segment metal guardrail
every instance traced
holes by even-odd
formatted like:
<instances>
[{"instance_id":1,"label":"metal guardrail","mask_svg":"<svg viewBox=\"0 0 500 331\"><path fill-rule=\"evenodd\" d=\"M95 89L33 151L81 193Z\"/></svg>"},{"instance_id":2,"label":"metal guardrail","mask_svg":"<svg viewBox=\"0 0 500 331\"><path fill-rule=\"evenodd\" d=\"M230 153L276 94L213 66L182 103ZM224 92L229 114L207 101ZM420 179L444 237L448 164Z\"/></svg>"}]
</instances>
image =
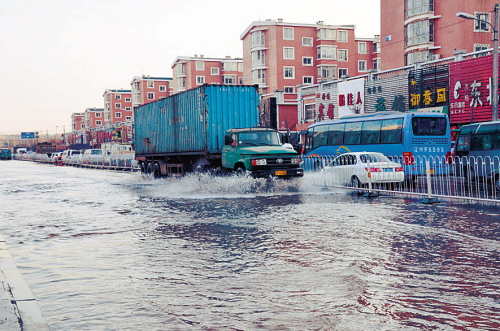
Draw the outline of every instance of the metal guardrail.
<instances>
[{"instance_id":1,"label":"metal guardrail","mask_svg":"<svg viewBox=\"0 0 500 331\"><path fill-rule=\"evenodd\" d=\"M363 169L352 169L350 173L346 172L339 176L339 171L332 171L331 163L335 157L331 156L322 156L306 157L302 156L302 163L306 174L315 184L320 186L353 189L367 193L373 192L380 193L400 193L424 197L427 201L436 202L438 198L444 198L483 201L500 203L500 179L499 175L500 161L499 157L457 157L453 158L437 157L415 157L410 165L402 158L389 158L404 168L405 180L399 183L379 183L375 182L370 185L366 184L361 188L352 187L351 178L355 172L368 171L363 164Z\"/></svg>"},{"instance_id":2,"label":"metal guardrail","mask_svg":"<svg viewBox=\"0 0 500 331\"><path fill-rule=\"evenodd\" d=\"M59 161L53 158L51 158L46 154L37 154L14 154L14 159L19 160L38 162L58 165L90 168L114 170L123 170L138 171L140 170L138 162L134 159L120 155L112 155L89 159L78 158L67 160L63 160Z\"/></svg>"}]
</instances>

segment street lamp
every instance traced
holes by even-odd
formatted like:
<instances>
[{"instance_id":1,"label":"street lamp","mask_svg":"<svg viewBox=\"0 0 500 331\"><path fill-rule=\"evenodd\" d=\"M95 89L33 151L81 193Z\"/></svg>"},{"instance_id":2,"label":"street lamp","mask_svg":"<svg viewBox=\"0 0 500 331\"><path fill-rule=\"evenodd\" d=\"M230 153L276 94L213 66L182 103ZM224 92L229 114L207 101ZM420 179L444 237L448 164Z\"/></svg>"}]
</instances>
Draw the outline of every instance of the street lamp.
<instances>
[{"instance_id":1,"label":"street lamp","mask_svg":"<svg viewBox=\"0 0 500 331\"><path fill-rule=\"evenodd\" d=\"M478 19L473 15L471 14L460 12L455 15L461 18L476 20L486 23L493 28L493 40L494 44L493 49L493 70L492 87L491 85L492 93L492 101L491 99L492 107L492 120L497 122L498 118L498 67L499 49L498 51L499 43L498 33L499 21L499 4L495 4L494 13L495 14L494 21L494 26L490 23L486 21Z\"/></svg>"}]
</instances>

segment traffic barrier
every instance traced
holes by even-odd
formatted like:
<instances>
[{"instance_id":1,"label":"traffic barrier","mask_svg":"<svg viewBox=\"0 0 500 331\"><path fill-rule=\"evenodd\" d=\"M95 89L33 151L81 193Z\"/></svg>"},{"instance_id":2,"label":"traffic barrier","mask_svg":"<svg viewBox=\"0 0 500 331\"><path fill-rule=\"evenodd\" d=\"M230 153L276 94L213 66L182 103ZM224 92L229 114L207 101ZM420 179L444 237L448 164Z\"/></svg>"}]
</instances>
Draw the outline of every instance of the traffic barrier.
<instances>
[{"instance_id":1,"label":"traffic barrier","mask_svg":"<svg viewBox=\"0 0 500 331\"><path fill-rule=\"evenodd\" d=\"M130 154L125 155L112 155L95 158L84 159L80 157L68 160L62 160L62 165L80 167L114 170L124 170L137 171L140 169L137 161L130 158ZM44 163L55 164L55 159L51 158L46 154L27 153L25 154L15 154L13 159Z\"/></svg>"},{"instance_id":2,"label":"traffic barrier","mask_svg":"<svg viewBox=\"0 0 500 331\"><path fill-rule=\"evenodd\" d=\"M375 180L375 176L380 175L371 173L369 177L371 183L366 182L361 185L355 185L353 177L364 172L368 176L369 171L365 165L361 168L353 166L336 168L332 163L336 156L302 156L302 165L308 178L315 184L325 187L345 188L362 192L397 193L420 196L424 198L423 203L438 203L440 198L444 198L496 202L500 202L500 179L499 175L500 163L499 157L420 157L416 156L411 160L406 160L402 157L389 157L390 160L399 164L404 171L404 181L382 182Z\"/></svg>"}]
</instances>

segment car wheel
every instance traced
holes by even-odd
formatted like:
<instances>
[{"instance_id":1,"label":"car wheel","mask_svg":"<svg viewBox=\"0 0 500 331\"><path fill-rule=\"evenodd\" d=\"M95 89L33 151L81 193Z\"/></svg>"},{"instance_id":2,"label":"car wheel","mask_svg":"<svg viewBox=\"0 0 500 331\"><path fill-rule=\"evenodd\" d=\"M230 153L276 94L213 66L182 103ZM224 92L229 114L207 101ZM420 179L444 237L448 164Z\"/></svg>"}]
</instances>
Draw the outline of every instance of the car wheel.
<instances>
[{"instance_id":1,"label":"car wheel","mask_svg":"<svg viewBox=\"0 0 500 331\"><path fill-rule=\"evenodd\" d=\"M474 182L475 180L475 172L473 168L471 167L464 167L464 176L468 182Z\"/></svg>"},{"instance_id":2,"label":"car wheel","mask_svg":"<svg viewBox=\"0 0 500 331\"><path fill-rule=\"evenodd\" d=\"M351 179L351 187L356 188L360 188L361 186L361 184L358 178L359 177L353 176Z\"/></svg>"}]
</instances>

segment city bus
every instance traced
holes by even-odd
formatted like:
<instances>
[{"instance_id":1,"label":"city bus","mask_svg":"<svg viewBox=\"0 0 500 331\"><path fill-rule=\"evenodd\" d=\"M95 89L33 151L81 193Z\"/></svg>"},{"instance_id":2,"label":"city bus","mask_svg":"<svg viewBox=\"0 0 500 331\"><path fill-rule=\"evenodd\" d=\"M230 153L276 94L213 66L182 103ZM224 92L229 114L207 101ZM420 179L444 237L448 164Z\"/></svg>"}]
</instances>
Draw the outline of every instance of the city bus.
<instances>
[{"instance_id":1,"label":"city bus","mask_svg":"<svg viewBox=\"0 0 500 331\"><path fill-rule=\"evenodd\" d=\"M467 179L469 183L479 180L490 184L500 191L500 179L499 174L500 162L500 121L493 121L466 125L461 127L458 133L456 143L454 149L454 160L455 170L457 174Z\"/></svg>"},{"instance_id":2,"label":"city bus","mask_svg":"<svg viewBox=\"0 0 500 331\"><path fill-rule=\"evenodd\" d=\"M430 161L430 175L450 175L451 145L451 137L448 116L442 113L408 112L404 113L387 111L368 114L345 116L338 120L325 121L316 123L309 126L305 138L304 154L305 158L305 168L321 166L325 163L324 158L327 162L336 156L348 152L381 152L393 160L402 164L406 177L413 179L426 173L426 160Z\"/></svg>"}]
</instances>

